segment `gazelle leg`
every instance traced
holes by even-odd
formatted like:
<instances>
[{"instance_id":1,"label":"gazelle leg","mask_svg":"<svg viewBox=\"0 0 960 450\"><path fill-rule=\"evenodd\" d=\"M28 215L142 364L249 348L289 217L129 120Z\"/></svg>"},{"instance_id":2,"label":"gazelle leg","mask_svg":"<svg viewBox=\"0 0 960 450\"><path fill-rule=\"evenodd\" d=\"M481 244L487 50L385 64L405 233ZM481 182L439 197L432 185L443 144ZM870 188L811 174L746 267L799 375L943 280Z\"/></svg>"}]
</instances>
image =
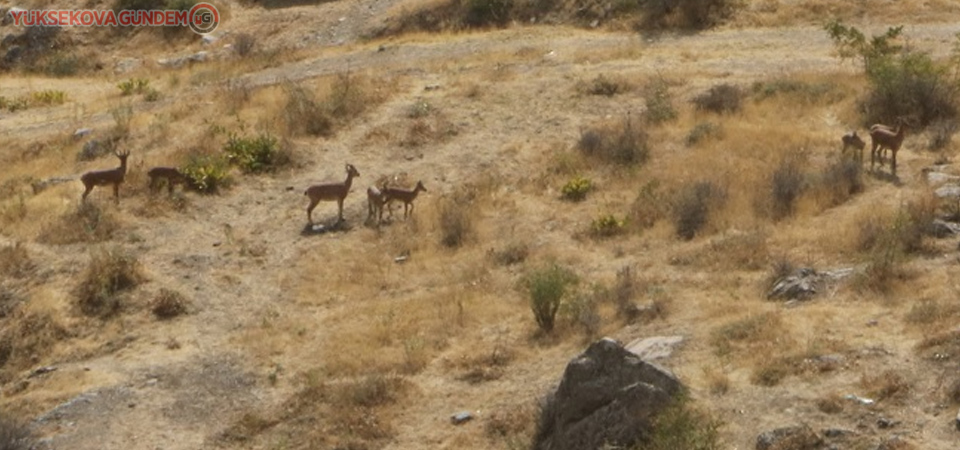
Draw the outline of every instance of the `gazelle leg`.
<instances>
[{"instance_id":1,"label":"gazelle leg","mask_svg":"<svg viewBox=\"0 0 960 450\"><path fill-rule=\"evenodd\" d=\"M83 194L82 195L82 202L85 202L85 200L90 192L92 191L93 187L93 185L85 185L85 190Z\"/></svg>"},{"instance_id":2,"label":"gazelle leg","mask_svg":"<svg viewBox=\"0 0 960 450\"><path fill-rule=\"evenodd\" d=\"M308 217L308 221L311 225L313 224L312 217L312 212L319 202L319 200L310 199L310 203L307 209Z\"/></svg>"}]
</instances>

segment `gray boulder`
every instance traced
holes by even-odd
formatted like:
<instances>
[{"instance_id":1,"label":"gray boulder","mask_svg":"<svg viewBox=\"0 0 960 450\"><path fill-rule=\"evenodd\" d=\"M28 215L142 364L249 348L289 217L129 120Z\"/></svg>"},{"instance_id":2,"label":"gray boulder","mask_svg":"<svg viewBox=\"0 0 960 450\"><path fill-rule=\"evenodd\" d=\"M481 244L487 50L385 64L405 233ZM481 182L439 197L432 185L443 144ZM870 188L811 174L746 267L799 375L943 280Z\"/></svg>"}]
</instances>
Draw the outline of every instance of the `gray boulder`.
<instances>
[{"instance_id":1,"label":"gray boulder","mask_svg":"<svg viewBox=\"0 0 960 450\"><path fill-rule=\"evenodd\" d=\"M584 450L604 448L603 446L628 447L645 440L651 431L653 418L673 403L684 388L677 378L667 370L645 361L612 339L604 338L590 345L588 349L569 363L557 390L544 399L533 450Z\"/></svg>"},{"instance_id":2,"label":"gray boulder","mask_svg":"<svg viewBox=\"0 0 960 450\"><path fill-rule=\"evenodd\" d=\"M822 438L807 425L785 427L762 433L757 437L756 450L816 450L821 448L824 443Z\"/></svg>"}]
</instances>

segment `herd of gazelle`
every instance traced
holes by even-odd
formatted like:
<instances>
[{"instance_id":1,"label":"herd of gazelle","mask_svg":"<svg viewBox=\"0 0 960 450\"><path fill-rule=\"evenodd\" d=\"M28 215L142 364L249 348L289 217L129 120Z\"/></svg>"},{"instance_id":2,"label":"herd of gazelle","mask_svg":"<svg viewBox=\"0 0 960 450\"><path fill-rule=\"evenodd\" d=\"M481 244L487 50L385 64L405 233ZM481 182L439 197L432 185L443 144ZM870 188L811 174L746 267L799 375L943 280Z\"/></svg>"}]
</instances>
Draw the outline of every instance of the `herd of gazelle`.
<instances>
[{"instance_id":1,"label":"herd of gazelle","mask_svg":"<svg viewBox=\"0 0 960 450\"><path fill-rule=\"evenodd\" d=\"M899 120L896 128L880 124L876 124L870 127L869 133L871 140L871 170L873 169L876 161L879 160L882 167L883 164L884 150L888 149L892 152L891 161L891 173L896 176L896 156L904 140L906 125L903 120ZM855 148L859 153L859 162L863 165L864 158L863 153L866 143L854 132L843 135L842 140L843 148L841 153L845 153L848 148Z\"/></svg>"},{"instance_id":2,"label":"herd of gazelle","mask_svg":"<svg viewBox=\"0 0 960 450\"><path fill-rule=\"evenodd\" d=\"M378 224L382 222L383 209L392 202L404 202L404 219L413 213L413 202L420 192L427 192L422 181L418 181L414 189L410 190L389 186L385 180L377 186L368 187L368 221L376 217ZM307 208L308 222L313 225L312 212L321 201L336 201L338 205L338 220L343 222L343 203L351 188L353 179L361 175L352 164L346 164L346 180L342 182L312 185L305 190L304 195L310 199ZM94 187L112 185L116 202L119 203L119 187L123 183L126 174L129 151L121 152L114 151L114 155L120 159L120 166L113 169L91 171L80 176L85 189L80 200L84 201ZM155 167L148 171L150 190L155 190L161 181L165 181L171 194L176 184L186 185L189 181L187 177L177 169L172 167Z\"/></svg>"}]
</instances>

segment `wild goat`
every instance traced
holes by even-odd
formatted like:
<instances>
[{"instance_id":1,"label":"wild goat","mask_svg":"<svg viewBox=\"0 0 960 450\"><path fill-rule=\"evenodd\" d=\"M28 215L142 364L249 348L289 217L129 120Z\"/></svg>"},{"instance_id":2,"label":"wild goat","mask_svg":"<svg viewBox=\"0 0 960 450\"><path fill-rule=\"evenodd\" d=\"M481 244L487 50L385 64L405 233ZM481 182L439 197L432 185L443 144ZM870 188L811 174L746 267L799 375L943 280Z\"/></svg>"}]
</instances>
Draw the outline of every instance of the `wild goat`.
<instances>
[{"instance_id":1,"label":"wild goat","mask_svg":"<svg viewBox=\"0 0 960 450\"><path fill-rule=\"evenodd\" d=\"M901 123L895 132L886 126L878 124L871 127L870 135L872 144L871 151L871 170L873 170L876 159L881 159L881 166L883 162L882 158L884 149L890 149L892 153L891 162L891 172L895 177L896 173L896 156L904 140L906 125Z\"/></svg>"},{"instance_id":2,"label":"wild goat","mask_svg":"<svg viewBox=\"0 0 960 450\"><path fill-rule=\"evenodd\" d=\"M388 205L391 201L402 201L404 204L404 218L406 218L413 213L413 202L416 198L419 192L428 192L420 180L417 184L413 190L408 190L397 188L385 187L383 191L383 201L384 205ZM382 218L382 208L380 214Z\"/></svg>"},{"instance_id":3,"label":"wild goat","mask_svg":"<svg viewBox=\"0 0 960 450\"><path fill-rule=\"evenodd\" d=\"M81 176L81 180L85 188L85 190L82 195L83 202L95 186L113 185L113 190L117 204L119 204L119 187L124 181L127 165L127 159L130 153L128 151L121 153L114 151L114 155L119 158L121 163L119 168L87 172Z\"/></svg>"},{"instance_id":4,"label":"wild goat","mask_svg":"<svg viewBox=\"0 0 960 450\"><path fill-rule=\"evenodd\" d=\"M842 136L842 143L843 145L841 154L845 155L848 148L853 148L859 151L858 158L861 166L863 162L863 153L866 143L858 136L856 131L852 132Z\"/></svg>"},{"instance_id":5,"label":"wild goat","mask_svg":"<svg viewBox=\"0 0 960 450\"><path fill-rule=\"evenodd\" d=\"M337 201L339 212L338 217L340 222L344 220L343 213L343 203L350 190L353 178L361 176L355 167L350 164L346 164L347 179L341 183L333 183L314 185L307 188L303 194L311 199L308 208L307 206L308 220L312 226L312 211L320 201Z\"/></svg>"},{"instance_id":6,"label":"wild goat","mask_svg":"<svg viewBox=\"0 0 960 450\"><path fill-rule=\"evenodd\" d=\"M176 168L168 167L156 167L148 170L149 184L151 191L155 191L159 186L159 182L164 179L166 182L169 194L173 193L175 184L180 184L186 186L189 182L188 178Z\"/></svg>"}]
</instances>

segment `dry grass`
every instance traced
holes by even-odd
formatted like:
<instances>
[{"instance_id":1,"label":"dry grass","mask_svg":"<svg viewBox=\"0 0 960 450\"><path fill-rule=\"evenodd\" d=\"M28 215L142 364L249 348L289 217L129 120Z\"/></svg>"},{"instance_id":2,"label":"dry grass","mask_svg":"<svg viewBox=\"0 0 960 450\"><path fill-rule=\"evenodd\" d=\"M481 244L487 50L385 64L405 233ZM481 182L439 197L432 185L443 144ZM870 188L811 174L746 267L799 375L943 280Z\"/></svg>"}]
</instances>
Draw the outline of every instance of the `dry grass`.
<instances>
[{"instance_id":1,"label":"dry grass","mask_svg":"<svg viewBox=\"0 0 960 450\"><path fill-rule=\"evenodd\" d=\"M179 292L165 288L163 288L150 303L150 309L156 318L162 320L168 320L188 313L189 305L189 301Z\"/></svg>"},{"instance_id":2,"label":"dry grass","mask_svg":"<svg viewBox=\"0 0 960 450\"><path fill-rule=\"evenodd\" d=\"M67 212L42 227L37 240L43 243L57 245L80 243L93 243L111 240L122 225L120 220L110 206L101 207L92 202L83 202L75 210Z\"/></svg>"},{"instance_id":3,"label":"dry grass","mask_svg":"<svg viewBox=\"0 0 960 450\"><path fill-rule=\"evenodd\" d=\"M117 247L112 247L93 252L87 268L75 290L75 294L79 308L85 315L107 318L116 314L122 309L123 305L120 294L135 287L144 280L141 267L136 257Z\"/></svg>"},{"instance_id":4,"label":"dry grass","mask_svg":"<svg viewBox=\"0 0 960 450\"><path fill-rule=\"evenodd\" d=\"M12 278L23 278L31 274L37 265L32 261L26 248L21 241L11 245L0 246L0 275Z\"/></svg>"},{"instance_id":5,"label":"dry grass","mask_svg":"<svg viewBox=\"0 0 960 450\"><path fill-rule=\"evenodd\" d=\"M16 308L9 317L3 319L6 326L0 329L0 382L5 383L9 382L19 375L20 371L24 370L46 360L47 356L55 351L56 345L72 336L71 331L58 319L48 312L44 311L32 311L25 308Z\"/></svg>"},{"instance_id":6,"label":"dry grass","mask_svg":"<svg viewBox=\"0 0 960 450\"><path fill-rule=\"evenodd\" d=\"M904 375L895 370L887 370L878 374L865 374L861 377L860 384L870 397L880 402L887 400L896 401L902 401L908 395L911 385Z\"/></svg>"}]
</instances>

